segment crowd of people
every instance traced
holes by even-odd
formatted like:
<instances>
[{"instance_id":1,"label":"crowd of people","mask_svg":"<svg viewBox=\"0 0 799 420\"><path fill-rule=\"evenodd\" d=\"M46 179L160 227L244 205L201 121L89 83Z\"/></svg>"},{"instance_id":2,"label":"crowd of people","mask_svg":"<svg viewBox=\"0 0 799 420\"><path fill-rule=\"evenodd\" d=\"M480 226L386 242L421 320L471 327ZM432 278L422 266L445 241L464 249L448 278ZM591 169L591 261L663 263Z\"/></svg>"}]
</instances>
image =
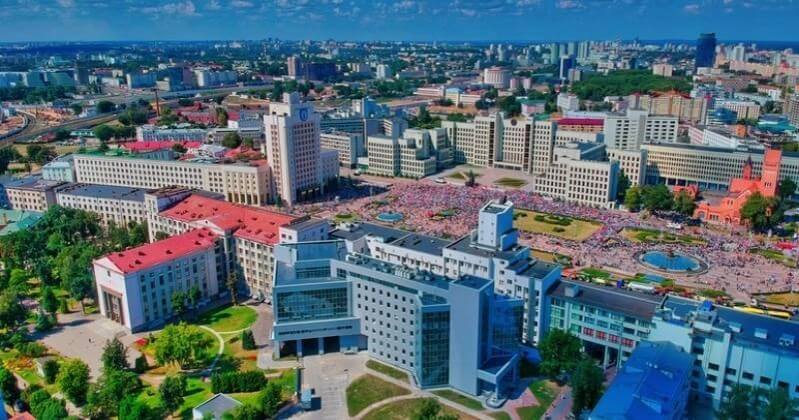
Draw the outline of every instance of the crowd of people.
<instances>
[{"instance_id":1,"label":"crowd of people","mask_svg":"<svg viewBox=\"0 0 799 420\"><path fill-rule=\"evenodd\" d=\"M333 219L337 214L351 214L363 221L377 222L379 213L397 212L402 214L403 220L395 223L396 227L445 238L455 238L465 235L476 226L479 210L487 201L505 196L519 208L600 222L603 226L583 242L567 240L543 234L522 232L521 241L532 248L570 256L575 268L593 267L607 268L632 274L646 271L635 258L637 253L652 250L674 251L700 258L708 264L708 270L700 274L669 274L678 284L706 289L722 290L738 300L746 300L757 293L791 291L798 287L792 268L748 251L754 246L771 246L766 239L735 229L713 229L701 226L687 227L676 233L693 236L702 240L688 243L646 243L630 240L621 233L626 228L646 228L664 231L674 231L668 224L672 220L622 211L586 207L554 200L519 190L503 190L484 186L468 187L436 184L431 182L397 183L374 194L348 194L351 198L318 203L295 209Z\"/></svg>"}]
</instances>

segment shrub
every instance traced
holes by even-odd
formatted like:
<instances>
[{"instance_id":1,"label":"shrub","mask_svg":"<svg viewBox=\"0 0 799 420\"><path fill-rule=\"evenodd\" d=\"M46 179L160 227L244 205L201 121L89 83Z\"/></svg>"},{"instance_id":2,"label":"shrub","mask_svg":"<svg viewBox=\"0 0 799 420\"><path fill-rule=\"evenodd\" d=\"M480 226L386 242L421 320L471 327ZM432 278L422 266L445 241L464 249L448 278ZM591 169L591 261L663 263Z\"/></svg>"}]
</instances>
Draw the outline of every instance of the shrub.
<instances>
[{"instance_id":1,"label":"shrub","mask_svg":"<svg viewBox=\"0 0 799 420\"><path fill-rule=\"evenodd\" d=\"M138 373L143 373L149 368L147 360L145 355L143 353L142 355L136 358L134 364L134 370Z\"/></svg>"},{"instance_id":2,"label":"shrub","mask_svg":"<svg viewBox=\"0 0 799 420\"><path fill-rule=\"evenodd\" d=\"M69 309L68 303L66 299L61 299L59 302L58 312L65 314L70 312Z\"/></svg>"},{"instance_id":3,"label":"shrub","mask_svg":"<svg viewBox=\"0 0 799 420\"><path fill-rule=\"evenodd\" d=\"M553 228L553 232L558 233L566 232L565 231L565 229L561 227L558 226Z\"/></svg>"},{"instance_id":4,"label":"shrub","mask_svg":"<svg viewBox=\"0 0 799 420\"><path fill-rule=\"evenodd\" d=\"M53 359L45 360L43 367L44 378L47 384L53 384L55 381L57 376L60 369L60 366L57 360Z\"/></svg>"},{"instance_id":5,"label":"shrub","mask_svg":"<svg viewBox=\"0 0 799 420\"><path fill-rule=\"evenodd\" d=\"M227 393L254 392L262 389L266 385L267 381L262 372L258 371L249 371L245 372L230 372L212 375L212 393Z\"/></svg>"},{"instance_id":6,"label":"shrub","mask_svg":"<svg viewBox=\"0 0 799 420\"><path fill-rule=\"evenodd\" d=\"M242 348L245 350L254 350L256 347L253 332L250 330L246 330L241 333Z\"/></svg>"},{"instance_id":7,"label":"shrub","mask_svg":"<svg viewBox=\"0 0 799 420\"><path fill-rule=\"evenodd\" d=\"M17 350L24 356L32 358L37 358L42 356L47 353L47 348L43 345L37 342L25 342L27 343L22 343L16 346Z\"/></svg>"}]
</instances>

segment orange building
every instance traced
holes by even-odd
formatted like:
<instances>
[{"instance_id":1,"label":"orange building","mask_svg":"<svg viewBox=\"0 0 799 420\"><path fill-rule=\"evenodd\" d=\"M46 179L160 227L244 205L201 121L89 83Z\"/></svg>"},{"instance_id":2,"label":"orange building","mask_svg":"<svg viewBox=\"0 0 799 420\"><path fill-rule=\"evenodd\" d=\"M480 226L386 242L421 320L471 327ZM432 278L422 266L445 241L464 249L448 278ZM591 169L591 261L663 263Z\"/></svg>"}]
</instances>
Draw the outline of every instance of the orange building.
<instances>
[{"instance_id":1,"label":"orange building","mask_svg":"<svg viewBox=\"0 0 799 420\"><path fill-rule=\"evenodd\" d=\"M753 175L753 165L750 157L743 169L742 178L734 178L730 181L729 194L718 202L704 201L700 202L694 212L694 216L710 223L741 224L740 210L750 195L758 192L765 197L776 197L780 177L779 175L781 160L781 151L776 149L765 150L763 161L762 176L756 179Z\"/></svg>"}]
</instances>

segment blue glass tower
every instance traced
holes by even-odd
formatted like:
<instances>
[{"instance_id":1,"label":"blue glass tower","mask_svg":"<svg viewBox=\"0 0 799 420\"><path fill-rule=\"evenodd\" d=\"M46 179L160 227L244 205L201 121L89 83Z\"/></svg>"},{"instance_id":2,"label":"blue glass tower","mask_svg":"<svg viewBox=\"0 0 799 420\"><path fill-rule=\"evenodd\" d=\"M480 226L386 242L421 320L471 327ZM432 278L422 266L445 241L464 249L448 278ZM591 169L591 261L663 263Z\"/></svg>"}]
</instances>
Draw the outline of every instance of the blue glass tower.
<instances>
[{"instance_id":1,"label":"blue glass tower","mask_svg":"<svg viewBox=\"0 0 799 420\"><path fill-rule=\"evenodd\" d=\"M706 67L713 67L715 59L716 40L715 33L702 33L697 41L695 60L695 68Z\"/></svg>"}]
</instances>

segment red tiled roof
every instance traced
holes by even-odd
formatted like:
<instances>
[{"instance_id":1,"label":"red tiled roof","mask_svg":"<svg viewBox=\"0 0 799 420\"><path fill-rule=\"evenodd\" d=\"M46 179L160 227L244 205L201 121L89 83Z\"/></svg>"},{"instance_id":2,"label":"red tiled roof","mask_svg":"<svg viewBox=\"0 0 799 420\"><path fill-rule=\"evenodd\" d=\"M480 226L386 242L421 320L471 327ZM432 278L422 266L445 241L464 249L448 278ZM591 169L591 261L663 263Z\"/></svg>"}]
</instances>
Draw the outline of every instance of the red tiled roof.
<instances>
[{"instance_id":1,"label":"red tiled roof","mask_svg":"<svg viewBox=\"0 0 799 420\"><path fill-rule=\"evenodd\" d=\"M122 147L132 152L144 152L167 149L170 149L173 145L178 143L187 148L195 148L201 146L202 143L194 141L139 141L137 142L130 142L122 144Z\"/></svg>"},{"instance_id":2,"label":"red tiled roof","mask_svg":"<svg viewBox=\"0 0 799 420\"><path fill-rule=\"evenodd\" d=\"M138 271L158 265L182 256L189 255L200 250L208 249L214 246L217 235L208 228L198 228L182 234L120 252L111 253L105 256L123 273L129 273Z\"/></svg>"},{"instance_id":3,"label":"red tiled roof","mask_svg":"<svg viewBox=\"0 0 799 420\"><path fill-rule=\"evenodd\" d=\"M36 420L36 419L33 415L26 411L27 412L18 413L10 417L9 416L9 420Z\"/></svg>"},{"instance_id":4,"label":"red tiled roof","mask_svg":"<svg viewBox=\"0 0 799 420\"><path fill-rule=\"evenodd\" d=\"M168 209L160 213L161 216L184 222L194 222L204 220L226 231L235 231L234 236L264 244L273 245L279 242L279 227L288 224L297 218L296 216L270 211L265 209L222 201L195 194L190 196Z\"/></svg>"},{"instance_id":5,"label":"red tiled roof","mask_svg":"<svg viewBox=\"0 0 799 420\"><path fill-rule=\"evenodd\" d=\"M556 122L560 125L581 125L596 126L600 126L604 125L604 121L602 119L584 118L563 118Z\"/></svg>"}]
</instances>

